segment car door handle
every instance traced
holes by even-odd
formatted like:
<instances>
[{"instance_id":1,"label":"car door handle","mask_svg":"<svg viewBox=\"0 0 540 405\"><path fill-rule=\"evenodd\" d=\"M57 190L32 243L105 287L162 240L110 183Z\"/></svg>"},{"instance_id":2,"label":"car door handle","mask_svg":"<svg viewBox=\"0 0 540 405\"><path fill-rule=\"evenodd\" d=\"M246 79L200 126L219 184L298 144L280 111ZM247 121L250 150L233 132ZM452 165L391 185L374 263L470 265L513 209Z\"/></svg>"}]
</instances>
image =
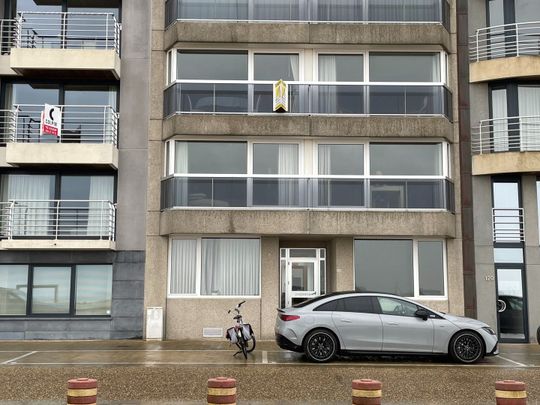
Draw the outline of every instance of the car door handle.
<instances>
[{"instance_id":1,"label":"car door handle","mask_svg":"<svg viewBox=\"0 0 540 405\"><path fill-rule=\"evenodd\" d=\"M343 323L353 323L353 321L348 319L341 319L339 320Z\"/></svg>"},{"instance_id":2,"label":"car door handle","mask_svg":"<svg viewBox=\"0 0 540 405\"><path fill-rule=\"evenodd\" d=\"M400 325L399 324L398 322L387 322L387 325L396 326Z\"/></svg>"}]
</instances>

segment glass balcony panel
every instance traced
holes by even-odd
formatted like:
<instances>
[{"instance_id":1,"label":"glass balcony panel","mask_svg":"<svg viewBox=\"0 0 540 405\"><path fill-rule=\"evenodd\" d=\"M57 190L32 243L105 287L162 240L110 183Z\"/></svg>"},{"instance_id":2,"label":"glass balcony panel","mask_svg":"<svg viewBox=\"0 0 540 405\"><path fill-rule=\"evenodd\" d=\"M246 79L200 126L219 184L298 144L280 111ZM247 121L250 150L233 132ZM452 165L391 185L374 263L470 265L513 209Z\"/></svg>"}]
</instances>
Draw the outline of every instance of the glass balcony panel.
<instances>
[{"instance_id":1,"label":"glass balcony panel","mask_svg":"<svg viewBox=\"0 0 540 405\"><path fill-rule=\"evenodd\" d=\"M248 20L248 0L179 0L178 11L179 18L184 19L215 19Z\"/></svg>"},{"instance_id":2,"label":"glass balcony panel","mask_svg":"<svg viewBox=\"0 0 540 405\"><path fill-rule=\"evenodd\" d=\"M301 197L300 199L301 187L302 179L289 179L285 178L275 179L270 179L262 178L260 179L253 179L253 206L286 207L300 207Z\"/></svg>"},{"instance_id":3,"label":"glass balcony panel","mask_svg":"<svg viewBox=\"0 0 540 405\"><path fill-rule=\"evenodd\" d=\"M386 208L391 209L406 208L406 189L405 182L401 181L371 181L370 187L371 197L371 208Z\"/></svg>"},{"instance_id":4,"label":"glass balcony panel","mask_svg":"<svg viewBox=\"0 0 540 405\"><path fill-rule=\"evenodd\" d=\"M312 104L313 105L318 107L318 113L323 114L364 114L364 90L363 86L333 85L319 85L317 86L312 86L311 94L315 99Z\"/></svg>"},{"instance_id":5,"label":"glass balcony panel","mask_svg":"<svg viewBox=\"0 0 540 405\"><path fill-rule=\"evenodd\" d=\"M203 84L183 84L178 86L179 92L179 111L184 112L214 112L214 84L210 83L205 83Z\"/></svg>"},{"instance_id":6,"label":"glass balcony panel","mask_svg":"<svg viewBox=\"0 0 540 405\"><path fill-rule=\"evenodd\" d=\"M300 20L300 0L253 0L253 20L276 20L281 21Z\"/></svg>"},{"instance_id":7,"label":"glass balcony panel","mask_svg":"<svg viewBox=\"0 0 540 405\"><path fill-rule=\"evenodd\" d=\"M441 0L369 0L368 5L369 21L376 21L441 21L441 13L440 9L441 5Z\"/></svg>"},{"instance_id":8,"label":"glass balcony panel","mask_svg":"<svg viewBox=\"0 0 540 405\"><path fill-rule=\"evenodd\" d=\"M365 207L364 188L364 180L352 179L319 179L314 183L318 189L315 192L318 198L316 200L319 207Z\"/></svg>"},{"instance_id":9,"label":"glass balcony panel","mask_svg":"<svg viewBox=\"0 0 540 405\"><path fill-rule=\"evenodd\" d=\"M247 207L247 179L225 179L217 178L213 180L214 191L213 189L214 207Z\"/></svg>"},{"instance_id":10,"label":"glass balcony panel","mask_svg":"<svg viewBox=\"0 0 540 405\"><path fill-rule=\"evenodd\" d=\"M406 110L406 101L405 90L403 86L371 86L369 89L369 114L405 114Z\"/></svg>"},{"instance_id":11,"label":"glass balcony panel","mask_svg":"<svg viewBox=\"0 0 540 405\"><path fill-rule=\"evenodd\" d=\"M248 111L248 85L236 84L217 84L215 87L215 112L236 112L240 113ZM199 101L204 103L207 101Z\"/></svg>"},{"instance_id":12,"label":"glass balcony panel","mask_svg":"<svg viewBox=\"0 0 540 405\"><path fill-rule=\"evenodd\" d=\"M317 16L312 20L323 21L363 21L363 10L364 0L318 0L317 5Z\"/></svg>"},{"instance_id":13,"label":"glass balcony panel","mask_svg":"<svg viewBox=\"0 0 540 405\"><path fill-rule=\"evenodd\" d=\"M424 208L428 209L445 208L443 202L443 190L441 186L443 184L439 181L407 181L407 208L417 209Z\"/></svg>"},{"instance_id":14,"label":"glass balcony panel","mask_svg":"<svg viewBox=\"0 0 540 405\"><path fill-rule=\"evenodd\" d=\"M253 87L253 112L258 113L273 113L273 84L255 84ZM301 88L306 86L293 85L289 85L289 113L303 113L301 92Z\"/></svg>"},{"instance_id":15,"label":"glass balcony panel","mask_svg":"<svg viewBox=\"0 0 540 405\"><path fill-rule=\"evenodd\" d=\"M412 115L423 115L442 114L442 99L440 96L440 88L436 87L419 86L417 87L407 87L405 94L406 109L405 113Z\"/></svg>"}]
</instances>

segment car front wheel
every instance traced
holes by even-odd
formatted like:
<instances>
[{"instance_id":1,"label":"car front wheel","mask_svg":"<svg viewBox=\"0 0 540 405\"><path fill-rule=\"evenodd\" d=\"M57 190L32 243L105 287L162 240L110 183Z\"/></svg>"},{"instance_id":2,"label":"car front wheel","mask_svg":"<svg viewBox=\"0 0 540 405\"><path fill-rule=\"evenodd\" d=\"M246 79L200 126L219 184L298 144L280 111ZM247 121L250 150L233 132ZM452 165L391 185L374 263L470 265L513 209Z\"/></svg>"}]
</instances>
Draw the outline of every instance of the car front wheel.
<instances>
[{"instance_id":1,"label":"car front wheel","mask_svg":"<svg viewBox=\"0 0 540 405\"><path fill-rule=\"evenodd\" d=\"M469 364L479 361L484 355L484 345L480 336L473 332L468 331L464 331L456 334L452 339L450 345L450 355L457 362Z\"/></svg>"},{"instance_id":2,"label":"car front wheel","mask_svg":"<svg viewBox=\"0 0 540 405\"><path fill-rule=\"evenodd\" d=\"M316 362L327 362L333 359L337 353L338 345L337 339L331 332L324 330L314 330L309 333L306 338L304 344L304 352L309 360Z\"/></svg>"}]
</instances>

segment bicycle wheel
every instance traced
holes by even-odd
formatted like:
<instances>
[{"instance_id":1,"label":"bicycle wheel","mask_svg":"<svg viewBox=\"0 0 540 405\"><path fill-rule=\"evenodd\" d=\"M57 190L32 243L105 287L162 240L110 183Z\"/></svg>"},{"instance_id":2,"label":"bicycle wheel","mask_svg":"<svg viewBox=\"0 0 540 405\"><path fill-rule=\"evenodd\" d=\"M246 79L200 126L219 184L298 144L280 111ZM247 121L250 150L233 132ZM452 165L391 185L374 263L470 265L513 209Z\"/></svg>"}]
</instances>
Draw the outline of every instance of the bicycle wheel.
<instances>
[{"instance_id":1,"label":"bicycle wheel","mask_svg":"<svg viewBox=\"0 0 540 405\"><path fill-rule=\"evenodd\" d=\"M246 340L246 345L247 353L250 353L255 349L256 345L256 341L255 336L253 333L251 336L251 340L247 341Z\"/></svg>"},{"instance_id":2,"label":"bicycle wheel","mask_svg":"<svg viewBox=\"0 0 540 405\"><path fill-rule=\"evenodd\" d=\"M247 359L247 352L248 354L247 350L246 343L242 338L242 343L240 343L242 352L244 356L245 359Z\"/></svg>"}]
</instances>

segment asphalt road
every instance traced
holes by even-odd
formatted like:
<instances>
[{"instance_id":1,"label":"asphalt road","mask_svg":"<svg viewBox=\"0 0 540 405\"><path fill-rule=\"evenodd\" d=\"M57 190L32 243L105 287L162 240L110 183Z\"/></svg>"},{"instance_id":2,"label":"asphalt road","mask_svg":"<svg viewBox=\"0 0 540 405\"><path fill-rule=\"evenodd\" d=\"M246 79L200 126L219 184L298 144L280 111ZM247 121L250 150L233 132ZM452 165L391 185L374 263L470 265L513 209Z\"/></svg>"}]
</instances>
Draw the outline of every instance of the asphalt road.
<instances>
[{"instance_id":1,"label":"asphalt road","mask_svg":"<svg viewBox=\"0 0 540 405\"><path fill-rule=\"evenodd\" d=\"M98 379L100 404L133 404L204 403L207 379L219 375L237 378L239 403L247 404L350 404L351 380L359 378L371 378L383 381L383 395L385 404L493 404L495 396L494 382L503 379L515 379L528 383L529 405L540 404L540 345L501 345L501 356L485 359L477 365L465 366L454 364L444 357L382 357L378 356L342 358L330 364L317 365L309 363L299 354L282 351L271 342L260 342L252 356L246 361L241 356L233 357L233 350L224 342L176 342L105 341L97 342L0 342L0 403L43 405L65 403L66 381L71 378L90 377Z\"/></svg>"}]
</instances>

